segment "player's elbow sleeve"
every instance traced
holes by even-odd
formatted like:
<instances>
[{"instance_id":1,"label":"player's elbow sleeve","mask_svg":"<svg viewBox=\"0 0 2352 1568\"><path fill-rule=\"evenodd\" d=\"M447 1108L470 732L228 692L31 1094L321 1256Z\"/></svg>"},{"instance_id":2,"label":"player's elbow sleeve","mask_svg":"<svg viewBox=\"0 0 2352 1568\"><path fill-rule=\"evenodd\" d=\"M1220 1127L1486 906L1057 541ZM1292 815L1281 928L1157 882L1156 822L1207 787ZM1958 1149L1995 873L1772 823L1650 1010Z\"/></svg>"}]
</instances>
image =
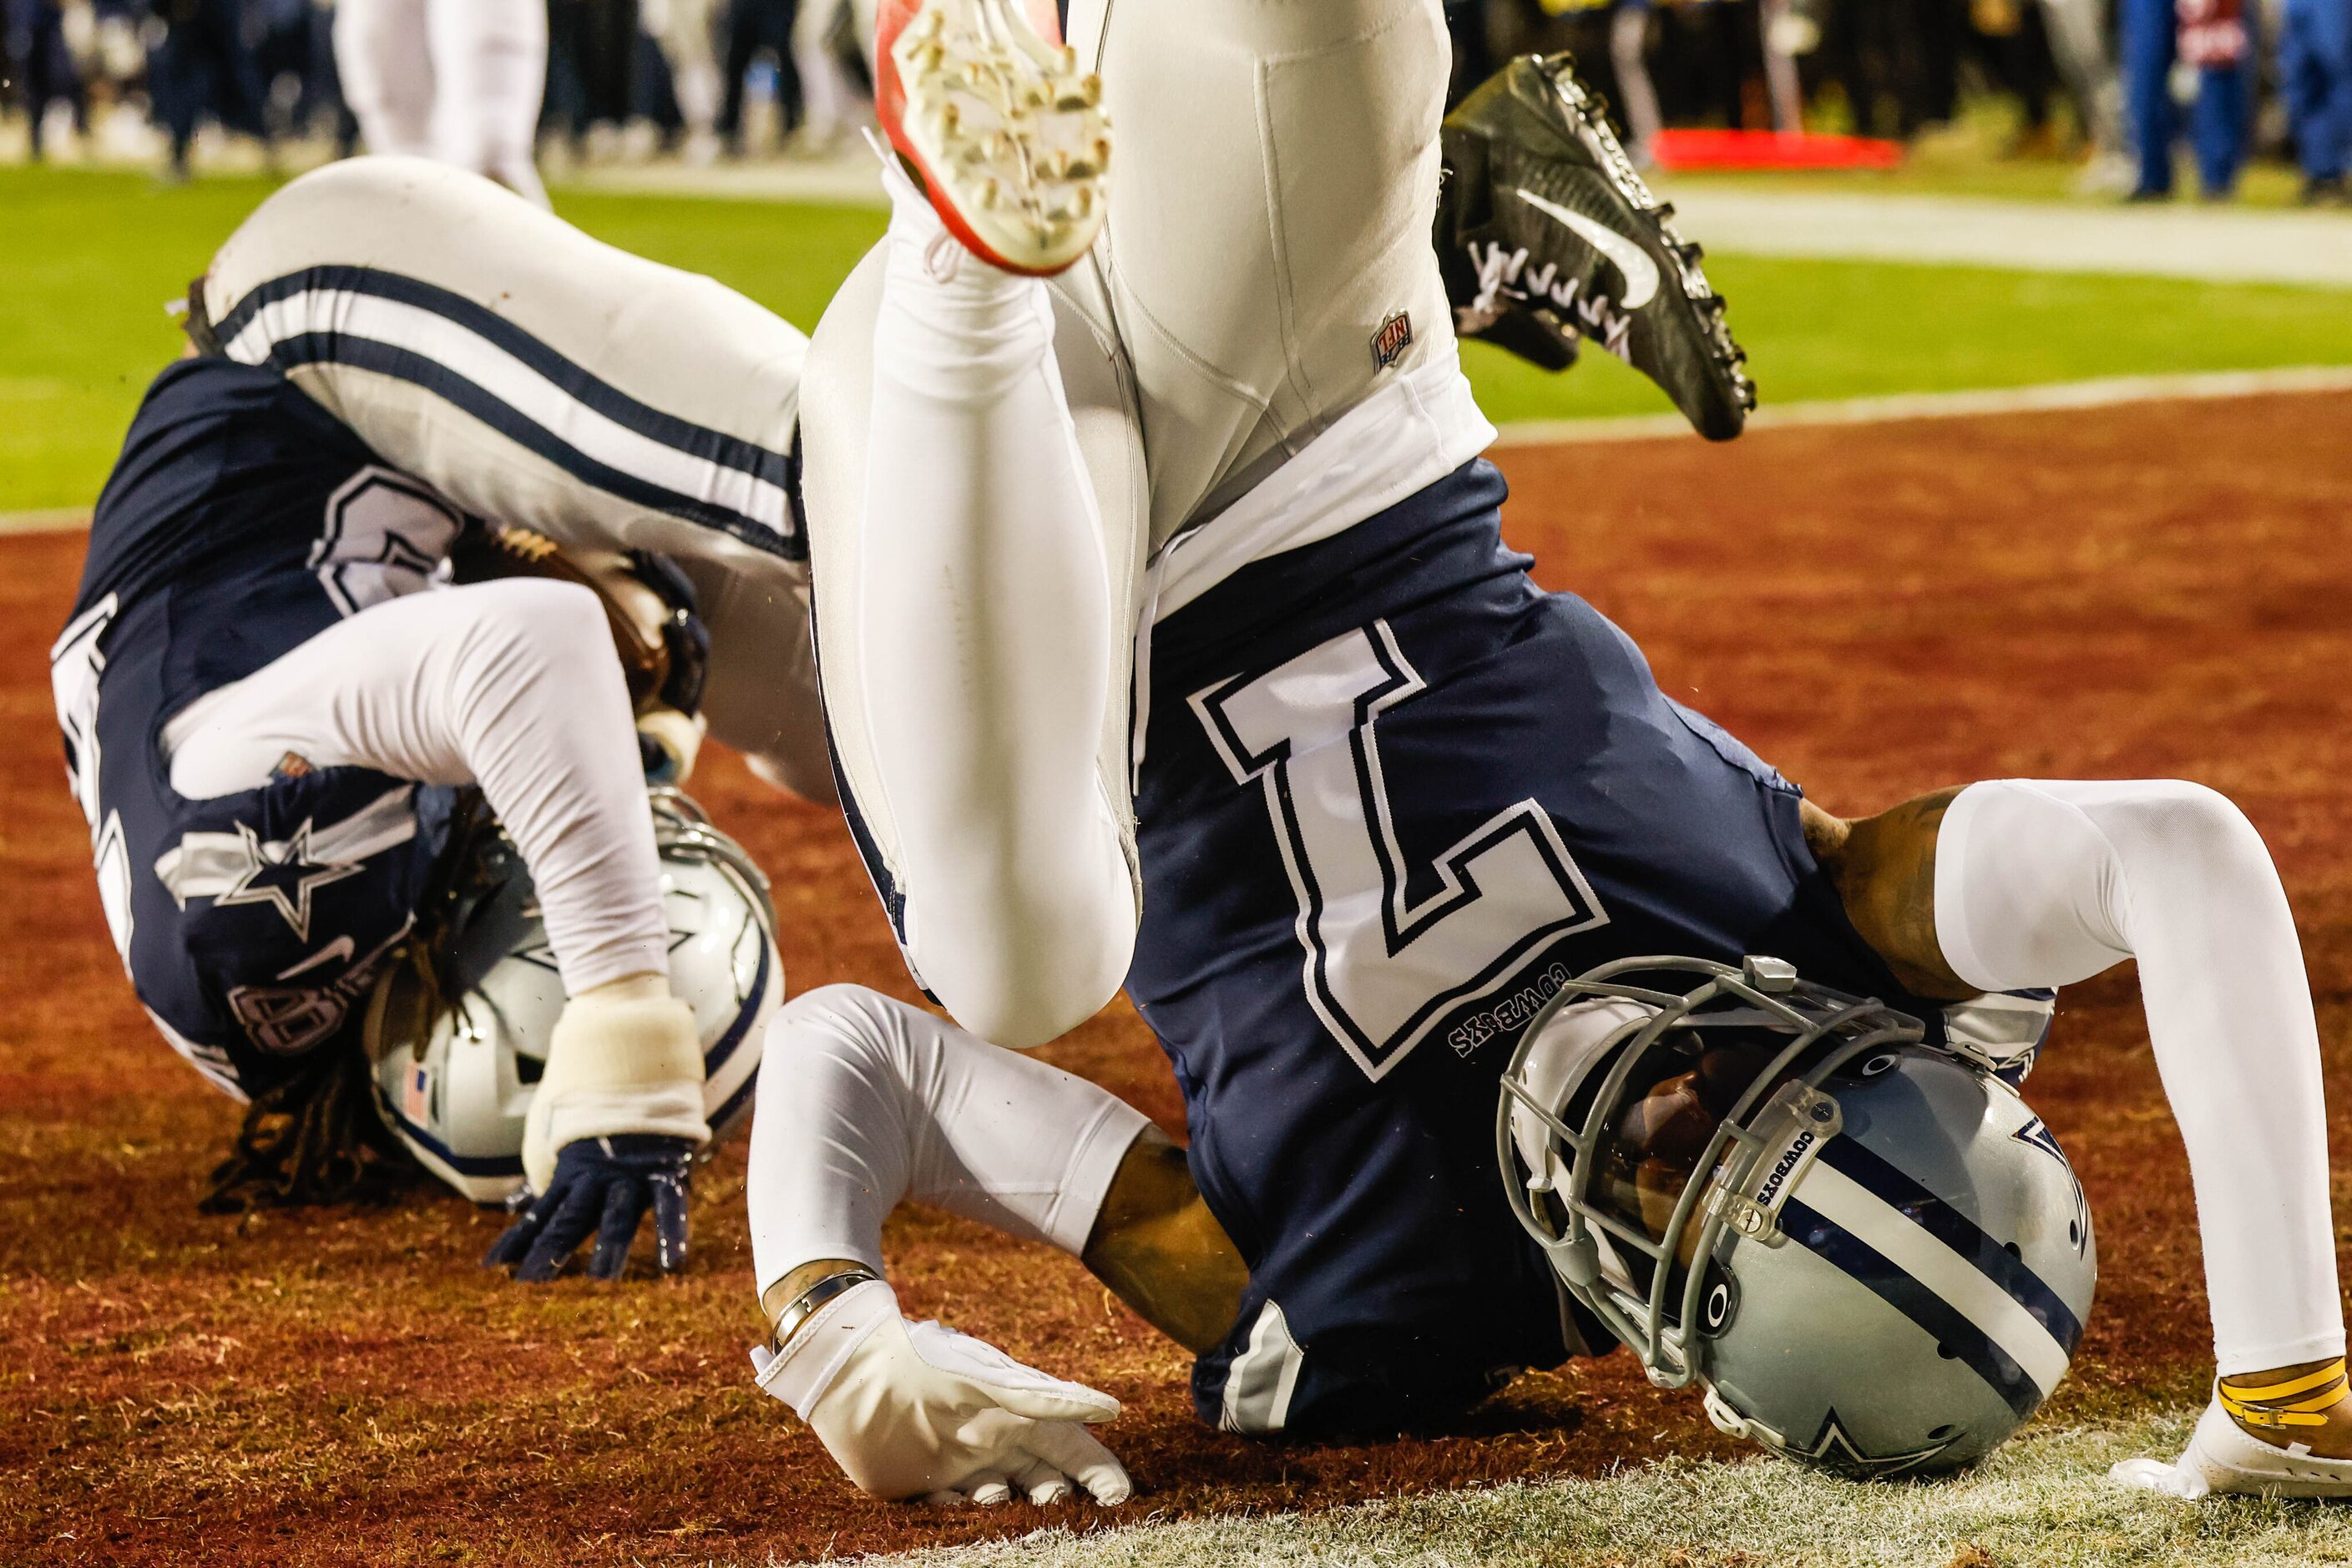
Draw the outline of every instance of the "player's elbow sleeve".
<instances>
[{"instance_id":1,"label":"player's elbow sleeve","mask_svg":"<svg viewBox=\"0 0 2352 1568\"><path fill-rule=\"evenodd\" d=\"M1936 909L1938 941L1958 975L1985 988L2071 984L2138 954L2148 943L2191 922L2268 921L2284 910L2284 895L2264 844L2238 805L2214 789L2184 781L2005 781L1972 784L1956 798L1941 829L1937 857Z\"/></svg>"},{"instance_id":2,"label":"player's elbow sleeve","mask_svg":"<svg viewBox=\"0 0 2352 1568\"><path fill-rule=\"evenodd\" d=\"M2117 912L2119 931L2137 952L2150 933L2140 929L2153 920L2192 911L2205 920L2242 921L2284 913L2284 892L2266 844L2242 809L2227 796L2208 786L2182 780L2141 782L2126 795L2093 804L2089 813L2116 850L2125 891Z\"/></svg>"}]
</instances>

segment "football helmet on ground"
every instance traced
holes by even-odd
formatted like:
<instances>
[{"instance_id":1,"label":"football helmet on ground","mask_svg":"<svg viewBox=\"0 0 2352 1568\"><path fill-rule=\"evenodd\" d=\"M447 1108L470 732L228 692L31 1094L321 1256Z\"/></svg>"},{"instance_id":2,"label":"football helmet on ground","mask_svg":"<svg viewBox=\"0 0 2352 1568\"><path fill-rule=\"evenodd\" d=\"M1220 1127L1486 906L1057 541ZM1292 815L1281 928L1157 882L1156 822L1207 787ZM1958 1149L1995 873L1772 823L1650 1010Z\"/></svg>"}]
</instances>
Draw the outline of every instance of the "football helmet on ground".
<instances>
[{"instance_id":1,"label":"football helmet on ground","mask_svg":"<svg viewBox=\"0 0 2352 1568\"><path fill-rule=\"evenodd\" d=\"M1715 1424L1800 1462L1855 1477L1932 1473L1979 1459L2032 1414L2064 1374L2092 1301L2097 1264L2089 1213L2072 1169L2045 1125L1970 1052L1926 1044L1924 1025L1889 1006L1803 983L1785 962L1751 956L1741 967L1660 956L1611 963L1569 983L1528 1027L1504 1078L1496 1121L1497 1154L1513 1209L1570 1293L1636 1353L1657 1386L1701 1385Z\"/></svg>"},{"instance_id":2,"label":"football helmet on ground","mask_svg":"<svg viewBox=\"0 0 2352 1568\"><path fill-rule=\"evenodd\" d=\"M525 1121L565 996L521 857L494 827L479 836L441 915L429 962L391 963L370 999L362 1030L379 1113L389 1130L421 1164L462 1194L484 1205L502 1204L522 1189ZM693 800L673 788L650 791L668 926L671 991L693 1008L706 1061L705 1111L716 1146L750 1110L767 1017L782 997L783 983L766 879L739 845L714 826Z\"/></svg>"}]
</instances>

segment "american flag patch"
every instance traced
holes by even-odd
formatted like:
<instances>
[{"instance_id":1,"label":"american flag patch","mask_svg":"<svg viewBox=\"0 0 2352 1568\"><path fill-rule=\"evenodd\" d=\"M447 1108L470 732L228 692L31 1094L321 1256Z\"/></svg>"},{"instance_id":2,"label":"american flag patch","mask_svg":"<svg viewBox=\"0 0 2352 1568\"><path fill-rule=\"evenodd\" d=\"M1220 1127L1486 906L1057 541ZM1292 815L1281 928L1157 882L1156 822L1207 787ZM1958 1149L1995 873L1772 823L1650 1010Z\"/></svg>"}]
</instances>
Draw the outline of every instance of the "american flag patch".
<instances>
[{"instance_id":1,"label":"american flag patch","mask_svg":"<svg viewBox=\"0 0 2352 1568\"><path fill-rule=\"evenodd\" d=\"M1370 345L1376 371L1391 365L1413 342L1409 312L1400 311L1387 318L1372 338Z\"/></svg>"},{"instance_id":2,"label":"american flag patch","mask_svg":"<svg viewBox=\"0 0 2352 1568\"><path fill-rule=\"evenodd\" d=\"M405 1078L404 1085L403 1110L404 1117L411 1121L423 1122L429 1116L431 1079L428 1070L422 1064L411 1068Z\"/></svg>"}]
</instances>

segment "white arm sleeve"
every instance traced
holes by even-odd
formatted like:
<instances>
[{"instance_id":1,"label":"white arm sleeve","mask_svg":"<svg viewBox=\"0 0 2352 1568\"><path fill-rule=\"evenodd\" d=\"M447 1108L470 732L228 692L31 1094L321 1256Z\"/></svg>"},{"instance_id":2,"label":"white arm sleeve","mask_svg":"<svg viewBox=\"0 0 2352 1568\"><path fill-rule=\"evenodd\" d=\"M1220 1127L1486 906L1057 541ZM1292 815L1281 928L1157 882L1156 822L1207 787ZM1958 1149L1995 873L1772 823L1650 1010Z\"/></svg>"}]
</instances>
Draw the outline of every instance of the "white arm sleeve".
<instances>
[{"instance_id":1,"label":"white arm sleeve","mask_svg":"<svg viewBox=\"0 0 2352 1568\"><path fill-rule=\"evenodd\" d=\"M2297 935L2281 881L2260 836L2233 803L2207 787L2172 781L2070 782L2008 780L1972 784L1955 798L1938 832L1935 878L1937 931L1945 956L1962 981L1990 990L2071 984L2137 957L2152 1049L2192 1168L2220 1370L2225 1376L2343 1353L2345 1342L2332 1233L2321 1068L2315 1013Z\"/></svg>"},{"instance_id":2,"label":"white arm sleeve","mask_svg":"<svg viewBox=\"0 0 2352 1568\"><path fill-rule=\"evenodd\" d=\"M174 718L163 731L173 790L197 799L259 787L289 752L318 766L357 765L430 784L478 784L529 865L562 980L571 995L631 974L667 974L667 928L659 903L658 866L631 710L601 605L579 584L516 578L394 597L339 622L247 679L207 694Z\"/></svg>"},{"instance_id":3,"label":"white arm sleeve","mask_svg":"<svg viewBox=\"0 0 2352 1568\"><path fill-rule=\"evenodd\" d=\"M1018 1237L1047 1242L1074 1255L1082 1251L1121 1161L1149 1120L1108 1091L1041 1062L990 1045L937 1016L856 985L834 984L803 994L783 1006L770 1024L751 1138L748 1194L758 1285L762 1292L803 1264L828 1258L855 1259L880 1272L882 1222L904 1198L928 1202Z\"/></svg>"}]
</instances>

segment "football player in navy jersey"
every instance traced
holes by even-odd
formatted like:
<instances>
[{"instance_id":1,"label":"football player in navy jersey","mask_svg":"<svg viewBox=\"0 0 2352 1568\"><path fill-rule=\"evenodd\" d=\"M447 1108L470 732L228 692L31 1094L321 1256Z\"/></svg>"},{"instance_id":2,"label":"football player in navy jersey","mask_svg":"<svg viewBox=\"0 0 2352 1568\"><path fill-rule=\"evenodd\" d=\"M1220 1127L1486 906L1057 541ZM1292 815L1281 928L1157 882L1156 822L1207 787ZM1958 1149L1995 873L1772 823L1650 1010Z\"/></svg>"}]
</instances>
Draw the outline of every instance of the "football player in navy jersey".
<instances>
[{"instance_id":1,"label":"football player in navy jersey","mask_svg":"<svg viewBox=\"0 0 2352 1568\"><path fill-rule=\"evenodd\" d=\"M748 1187L768 1343L753 1360L861 1487L886 1496L1126 1496L1126 1474L1086 1430L1117 1403L898 1310L878 1248L882 1218L910 1195L1066 1248L1196 1355L1192 1391L1203 1420L1264 1436L1386 1431L1458 1412L1520 1368L1557 1363L1584 1338L1549 1251L1506 1201L1496 1103L1519 1037L1570 978L1634 957L1781 961L1810 984L1898 1007L1981 1081L2030 1066L2058 987L2137 960L2150 1034L2198 1187L2219 1372L2214 1400L2178 1465L2139 1460L2122 1479L2155 1488L2352 1493L2352 1446L2315 1014L2286 897L2262 838L2221 795L2182 782L1983 782L1851 822L1824 812L1731 735L1661 692L1633 642L1576 596L1541 592L1500 534L1505 487L1443 331L1405 338L1365 289L1424 300L1438 287L1424 259L1384 243L1378 200L1291 208L1250 183L1355 131L1401 190L1435 169L1436 89L1407 94L1419 40L1443 40L1435 0L1187 12L1072 7L1073 33L1099 57L1125 162L1189 180L1184 228L1254 258L1269 210L1281 217L1272 260L1173 268L1151 246L1165 190L1108 206L1115 256L1087 252L1102 159L991 160L1011 138L957 83L1038 80L998 99L1083 116L1096 95L1053 77L1071 57L1003 43L1020 25L1003 0L929 0L885 11L884 123L925 188L892 174L892 232L819 324L809 363L807 504L825 665L852 821L911 963L959 1021L1024 1047L1086 1016L1118 975L1175 1068L1191 1138L1181 1152L1108 1095L920 1011L848 987L811 992L779 1013L763 1066L794 1092L763 1097ZM1944 1291L1883 1279L2026 1412L2065 1371L2089 1291L2062 1304L1981 1236ZM1281 69L1231 76L1234 54L1280 41L1282 63L1382 48L1377 102L1357 103L1334 70L1315 115L1220 105L1236 79L1281 104ZM1695 1160L1725 1107L1696 1067L1630 1109L1643 1159L1674 1145ZM1289 136L1303 156L1202 159L1201 142ZM1384 271L1291 279L1307 254L1381 258ZM1572 100L1547 76L1514 102L1550 129ZM1521 196L1569 164L1559 152L1510 173ZM2061 1235L2087 1279L2088 1217L2067 1213ZM1318 418L1297 402L1336 388L1357 399ZM1131 790L1134 887L1119 846ZM1629 282L1653 267L1604 245Z\"/></svg>"},{"instance_id":2,"label":"football player in navy jersey","mask_svg":"<svg viewBox=\"0 0 2352 1568\"><path fill-rule=\"evenodd\" d=\"M688 1000L672 994L648 785L684 777L711 713L779 782L829 795L802 640L765 630L803 621L788 453L800 339L786 324L714 284L613 252L484 180L413 160L365 160L299 180L262 205L191 291L191 353L157 376L96 508L79 595L52 653L55 696L111 933L141 1000L167 1040L217 1086L251 1102L236 1156L217 1174L214 1204L332 1199L369 1186L367 1070L355 1047L363 1002L402 947L429 948L437 901L465 871L478 797L526 861L566 993L521 1151L532 1201L492 1256L539 1279L596 1234L593 1273L615 1275L649 1206L665 1269L685 1260L687 1161L706 1140L703 1047ZM464 269L502 257L557 269L524 324L473 301L500 291ZM594 366L565 356L631 347L611 322L621 300L676 303L656 351ZM475 245L541 224L532 246ZM734 663L711 658L711 626L730 633Z\"/></svg>"}]
</instances>

